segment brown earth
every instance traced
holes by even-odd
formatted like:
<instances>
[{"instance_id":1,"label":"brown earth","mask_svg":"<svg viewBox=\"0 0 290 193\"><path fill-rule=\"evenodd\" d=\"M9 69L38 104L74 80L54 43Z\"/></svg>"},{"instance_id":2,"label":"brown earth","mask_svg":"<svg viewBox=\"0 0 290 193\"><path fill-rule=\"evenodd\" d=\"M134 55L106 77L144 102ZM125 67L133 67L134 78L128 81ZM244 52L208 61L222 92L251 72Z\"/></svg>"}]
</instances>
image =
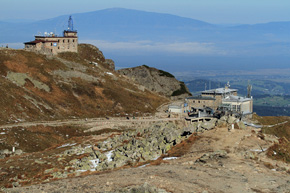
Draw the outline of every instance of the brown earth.
<instances>
[{"instance_id":1,"label":"brown earth","mask_svg":"<svg viewBox=\"0 0 290 193\"><path fill-rule=\"evenodd\" d=\"M272 146L277 138L273 136L265 134L261 140L261 132L257 129L249 127L245 130L236 129L229 132L227 128L219 128L195 135L194 134L187 140L176 146L162 157L179 156L178 159L168 160L159 159L144 167L125 167L112 171L86 173L82 176L76 178L72 178L36 185L21 188L9 189L9 192L119 192L125 188L143 185L145 182L152 186L171 192L275 192L289 192L290 188L290 169L288 164L268 158L266 149ZM196 161L202 159L206 155L218 154L203 161ZM226 155L215 152L227 152Z\"/></svg>"},{"instance_id":2,"label":"brown earth","mask_svg":"<svg viewBox=\"0 0 290 193\"><path fill-rule=\"evenodd\" d=\"M124 116L127 114L135 114L154 113L156 108L169 100L147 90L140 90L136 84L132 84L130 80L115 72L113 64L105 58L100 50L93 46L85 44L79 44L79 53L62 53L56 57L52 57L22 50L4 49L0 49L0 90L1 94L0 103L0 124L44 120L55 120L71 118L83 118L113 116Z\"/></svg>"}]
</instances>

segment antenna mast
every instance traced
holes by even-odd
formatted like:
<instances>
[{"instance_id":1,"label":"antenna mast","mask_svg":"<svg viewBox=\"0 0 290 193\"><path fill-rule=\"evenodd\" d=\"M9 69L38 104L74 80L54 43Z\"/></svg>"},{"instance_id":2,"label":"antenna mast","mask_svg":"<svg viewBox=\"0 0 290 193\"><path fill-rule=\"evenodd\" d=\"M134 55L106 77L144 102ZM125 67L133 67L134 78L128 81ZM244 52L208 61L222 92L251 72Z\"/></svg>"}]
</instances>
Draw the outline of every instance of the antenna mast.
<instances>
[{"instance_id":1,"label":"antenna mast","mask_svg":"<svg viewBox=\"0 0 290 193\"><path fill-rule=\"evenodd\" d=\"M68 22L68 31L73 31L73 20L71 16L70 15Z\"/></svg>"},{"instance_id":2,"label":"antenna mast","mask_svg":"<svg viewBox=\"0 0 290 193\"><path fill-rule=\"evenodd\" d=\"M252 85L250 85L250 81L248 79L248 83L247 92L248 90L247 94L247 98L251 98Z\"/></svg>"}]
</instances>

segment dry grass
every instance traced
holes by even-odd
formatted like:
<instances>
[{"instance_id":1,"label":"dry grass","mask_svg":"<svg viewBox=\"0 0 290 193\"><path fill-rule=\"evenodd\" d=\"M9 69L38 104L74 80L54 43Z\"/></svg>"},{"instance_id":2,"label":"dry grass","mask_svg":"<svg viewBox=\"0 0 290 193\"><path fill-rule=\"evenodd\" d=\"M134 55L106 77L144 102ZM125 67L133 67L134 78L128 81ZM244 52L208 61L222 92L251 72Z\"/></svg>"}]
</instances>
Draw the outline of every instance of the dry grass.
<instances>
[{"instance_id":1,"label":"dry grass","mask_svg":"<svg viewBox=\"0 0 290 193\"><path fill-rule=\"evenodd\" d=\"M195 142L199 137L194 135L193 133L189 138L183 141L175 146L170 150L169 150L167 154L168 154L169 157L180 157L186 154L190 149Z\"/></svg>"},{"instance_id":2,"label":"dry grass","mask_svg":"<svg viewBox=\"0 0 290 193\"><path fill-rule=\"evenodd\" d=\"M271 125L280 124L275 126L271 127L263 127L262 129L262 133L257 134L261 139L265 139L264 133L265 134L267 134L274 135L280 138L279 143L275 144L268 149L267 154L267 155L273 159L285 161L284 162L290 163L290 141L287 139L290 139L290 117L260 117L256 115L254 118L264 125ZM278 123L282 123L285 122L283 125Z\"/></svg>"},{"instance_id":3,"label":"dry grass","mask_svg":"<svg viewBox=\"0 0 290 193\"><path fill-rule=\"evenodd\" d=\"M0 88L0 92L4 93L0 99L0 108L4 110L0 112L0 124L9 123L13 122L18 119L29 121L46 120L54 120L75 117L84 118L106 116L111 116L137 113L153 113L157 107L166 102L168 100L153 93L140 91L137 87L126 80L120 79L116 80L110 76L104 76L102 82L92 82L86 81L80 78L73 78L66 82L60 77L53 76L53 70L71 71L70 65L62 63L56 58L50 59L43 55L19 50L8 50L6 51L0 50L0 74L6 76L8 72L25 73L30 77L49 86L51 92L47 92L34 86L32 82L27 81L23 87L18 86L4 77L0 76L1 83ZM105 61L104 57L98 49L88 45L82 44L79 47L79 53L63 53L58 56L72 62L73 70L83 72L84 69L90 76L94 76L98 78L100 74L105 74L100 68L92 68L91 61L101 63ZM29 96L33 101L27 99L25 96ZM112 72L117 76L119 75Z\"/></svg>"},{"instance_id":4,"label":"dry grass","mask_svg":"<svg viewBox=\"0 0 290 193\"><path fill-rule=\"evenodd\" d=\"M279 140L279 144L275 144L268 149L267 154L270 157L276 160L280 160L285 162L290 163L290 141L284 137Z\"/></svg>"}]
</instances>

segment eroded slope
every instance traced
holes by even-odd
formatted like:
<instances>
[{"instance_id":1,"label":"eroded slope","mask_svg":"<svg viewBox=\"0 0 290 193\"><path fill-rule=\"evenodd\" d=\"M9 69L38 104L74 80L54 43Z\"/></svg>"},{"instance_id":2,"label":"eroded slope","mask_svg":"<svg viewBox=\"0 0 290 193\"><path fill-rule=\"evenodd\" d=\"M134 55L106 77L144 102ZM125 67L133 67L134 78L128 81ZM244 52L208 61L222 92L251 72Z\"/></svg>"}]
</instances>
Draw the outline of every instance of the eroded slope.
<instances>
[{"instance_id":1,"label":"eroded slope","mask_svg":"<svg viewBox=\"0 0 290 193\"><path fill-rule=\"evenodd\" d=\"M166 101L166 99L146 90L141 90L114 71L114 65L112 61L105 59L102 53L96 48L90 45L79 45L79 54L73 53L67 53L61 54L57 57L51 57L21 50L3 49L0 50L0 91L1 95L0 102L0 123L7 123L40 120L51 120L81 117L116 116L127 114L138 114L154 112L157 107Z\"/></svg>"}]
</instances>

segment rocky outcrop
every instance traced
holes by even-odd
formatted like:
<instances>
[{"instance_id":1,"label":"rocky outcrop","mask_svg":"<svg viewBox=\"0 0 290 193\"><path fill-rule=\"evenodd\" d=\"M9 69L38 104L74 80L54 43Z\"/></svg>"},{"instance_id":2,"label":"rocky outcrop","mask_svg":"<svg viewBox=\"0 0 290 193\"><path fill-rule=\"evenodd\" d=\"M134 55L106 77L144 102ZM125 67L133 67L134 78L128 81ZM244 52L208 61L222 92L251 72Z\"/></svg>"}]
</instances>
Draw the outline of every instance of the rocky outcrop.
<instances>
[{"instance_id":1,"label":"rocky outcrop","mask_svg":"<svg viewBox=\"0 0 290 193\"><path fill-rule=\"evenodd\" d=\"M179 143L192 133L188 132L185 135L183 129L178 129L176 125L172 123L160 123L147 128L143 128L132 131L127 131L120 135L117 135L102 142L97 145L97 150L91 146L83 148L79 146L72 147L72 148L65 151L62 156L67 156L77 154L85 154L89 155L78 159L74 159L69 162L77 171L85 171L89 170L94 171L101 171L121 167L129 164L134 165L140 162L145 162L156 159L169 150L175 145Z\"/></svg>"},{"instance_id":2,"label":"rocky outcrop","mask_svg":"<svg viewBox=\"0 0 290 193\"><path fill-rule=\"evenodd\" d=\"M179 81L171 74L170 73L143 65L144 66L139 66L134 68L130 68L118 70L119 73L129 77L131 78L139 84L145 86L148 90L156 92L168 97L175 99L189 97L187 96L191 96L191 94L188 89L184 83Z\"/></svg>"},{"instance_id":3,"label":"rocky outcrop","mask_svg":"<svg viewBox=\"0 0 290 193\"><path fill-rule=\"evenodd\" d=\"M219 150L214 152L208 153L207 153L203 155L195 161L195 164L209 164L209 162L216 161L218 161L223 158L227 158L228 156L227 157L227 152L223 150Z\"/></svg>"},{"instance_id":4,"label":"rocky outcrop","mask_svg":"<svg viewBox=\"0 0 290 193\"><path fill-rule=\"evenodd\" d=\"M3 149L5 150L0 150L0 159L2 159L9 156L10 157L16 155L20 155L24 152L20 149L18 149L13 152L14 151L10 151L7 149Z\"/></svg>"},{"instance_id":5,"label":"rocky outcrop","mask_svg":"<svg viewBox=\"0 0 290 193\"><path fill-rule=\"evenodd\" d=\"M106 59L101 51L96 46L88 44L79 44L78 47L78 55L83 59L91 62L92 63L96 65L99 65L110 70L114 71L115 69L115 65L113 60L111 59Z\"/></svg>"},{"instance_id":6,"label":"rocky outcrop","mask_svg":"<svg viewBox=\"0 0 290 193\"><path fill-rule=\"evenodd\" d=\"M117 193L140 193L138 192L147 193L167 193L167 191L163 189L160 189L145 182L143 185L137 186L132 186L128 187L118 190L114 191Z\"/></svg>"}]
</instances>

